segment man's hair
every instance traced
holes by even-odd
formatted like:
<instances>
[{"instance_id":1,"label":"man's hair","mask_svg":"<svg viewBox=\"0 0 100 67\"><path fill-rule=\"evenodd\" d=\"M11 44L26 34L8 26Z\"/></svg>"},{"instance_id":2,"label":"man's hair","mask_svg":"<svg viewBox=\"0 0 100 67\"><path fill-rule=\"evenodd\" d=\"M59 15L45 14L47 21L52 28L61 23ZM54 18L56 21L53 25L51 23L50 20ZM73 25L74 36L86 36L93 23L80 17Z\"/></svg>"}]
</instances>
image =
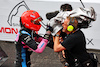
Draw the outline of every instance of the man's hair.
<instances>
[{"instance_id":1,"label":"man's hair","mask_svg":"<svg viewBox=\"0 0 100 67\"><path fill-rule=\"evenodd\" d=\"M73 9L71 5L66 3L67 4L62 4L60 8L60 10L65 11L71 11Z\"/></svg>"}]
</instances>

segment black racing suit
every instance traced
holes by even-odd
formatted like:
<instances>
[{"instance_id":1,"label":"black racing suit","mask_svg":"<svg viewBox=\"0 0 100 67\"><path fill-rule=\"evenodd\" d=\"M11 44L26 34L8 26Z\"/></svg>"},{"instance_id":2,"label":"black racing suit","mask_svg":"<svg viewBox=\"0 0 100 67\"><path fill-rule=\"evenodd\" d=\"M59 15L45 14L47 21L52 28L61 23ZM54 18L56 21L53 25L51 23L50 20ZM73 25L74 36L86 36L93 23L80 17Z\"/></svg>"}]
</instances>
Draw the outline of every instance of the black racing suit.
<instances>
[{"instance_id":1,"label":"black racing suit","mask_svg":"<svg viewBox=\"0 0 100 67\"><path fill-rule=\"evenodd\" d=\"M16 46L16 62L15 62L15 67L30 67L31 64L31 62L30 62L30 55L32 54L32 51L29 51L29 48L24 45L25 44L34 50L36 50L37 49L37 45L35 41L34 38L32 38L31 33L32 31L28 29L25 28L20 30L20 32L17 35L16 37L18 38L15 40L15 46ZM38 37L39 35L36 34L33 34L34 37ZM25 43L23 44L23 43Z\"/></svg>"}]
</instances>

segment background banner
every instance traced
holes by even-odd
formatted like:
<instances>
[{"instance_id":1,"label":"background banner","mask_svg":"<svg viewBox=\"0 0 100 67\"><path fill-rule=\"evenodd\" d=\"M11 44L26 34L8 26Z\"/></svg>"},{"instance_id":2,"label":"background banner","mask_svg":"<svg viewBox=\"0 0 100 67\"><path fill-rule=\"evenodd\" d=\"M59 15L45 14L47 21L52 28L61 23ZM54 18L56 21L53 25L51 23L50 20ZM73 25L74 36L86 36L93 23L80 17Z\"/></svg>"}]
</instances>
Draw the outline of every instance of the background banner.
<instances>
[{"instance_id":1,"label":"background banner","mask_svg":"<svg viewBox=\"0 0 100 67\"><path fill-rule=\"evenodd\" d=\"M45 16L47 12L51 12L53 11L60 10L60 6L65 3L67 3L71 4L73 8L83 7L80 1L81 0L56 0L58 1L54 0L0 0L0 40L5 41L14 41L15 38L20 28L19 20L22 13L27 10L29 9L37 11L43 18L43 21L46 25L48 21ZM99 21L100 17L100 13L99 10L100 12L99 6L100 8L100 1L96 0L95 1L93 0L83 0L83 2L86 8L93 7L95 10L97 14L97 19L96 21L92 23L92 27L87 29L83 29L81 30L85 33L87 44L87 48L90 49L98 49L99 51L100 47L99 49L100 45L99 46L100 42L100 31L99 27L100 25ZM44 34L45 32L45 30L42 26L39 32L39 34Z\"/></svg>"}]
</instances>

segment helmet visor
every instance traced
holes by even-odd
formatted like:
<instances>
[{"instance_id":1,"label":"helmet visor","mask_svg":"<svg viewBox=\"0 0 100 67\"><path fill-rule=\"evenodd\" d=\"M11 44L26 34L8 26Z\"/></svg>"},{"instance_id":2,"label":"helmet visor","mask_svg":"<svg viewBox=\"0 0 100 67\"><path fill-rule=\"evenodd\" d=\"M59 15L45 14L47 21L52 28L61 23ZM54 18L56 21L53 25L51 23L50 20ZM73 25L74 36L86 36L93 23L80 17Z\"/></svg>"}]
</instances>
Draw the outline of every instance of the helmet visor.
<instances>
[{"instance_id":1,"label":"helmet visor","mask_svg":"<svg viewBox=\"0 0 100 67\"><path fill-rule=\"evenodd\" d=\"M42 17L38 17L37 19L33 20L32 19L32 23L37 24L35 25L40 25L39 21L40 22L43 20Z\"/></svg>"}]
</instances>

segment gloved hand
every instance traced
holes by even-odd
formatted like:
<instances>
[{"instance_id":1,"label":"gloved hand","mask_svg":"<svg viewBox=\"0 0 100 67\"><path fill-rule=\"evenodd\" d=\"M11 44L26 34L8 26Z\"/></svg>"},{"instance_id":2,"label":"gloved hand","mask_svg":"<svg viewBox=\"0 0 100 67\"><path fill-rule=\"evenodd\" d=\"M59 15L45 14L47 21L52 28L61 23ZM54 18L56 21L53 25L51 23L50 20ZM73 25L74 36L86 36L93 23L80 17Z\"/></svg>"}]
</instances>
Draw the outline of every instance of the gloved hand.
<instances>
[{"instance_id":1,"label":"gloved hand","mask_svg":"<svg viewBox=\"0 0 100 67\"><path fill-rule=\"evenodd\" d=\"M44 37L44 39L50 40L50 34L45 34Z\"/></svg>"},{"instance_id":2,"label":"gloved hand","mask_svg":"<svg viewBox=\"0 0 100 67\"><path fill-rule=\"evenodd\" d=\"M45 36L44 34L44 39L45 39L49 40L50 38L51 33L53 30L54 29L50 26L47 26Z\"/></svg>"},{"instance_id":3,"label":"gloved hand","mask_svg":"<svg viewBox=\"0 0 100 67\"><path fill-rule=\"evenodd\" d=\"M51 26L47 25L46 31L48 31L52 32L53 30L53 28Z\"/></svg>"}]
</instances>

